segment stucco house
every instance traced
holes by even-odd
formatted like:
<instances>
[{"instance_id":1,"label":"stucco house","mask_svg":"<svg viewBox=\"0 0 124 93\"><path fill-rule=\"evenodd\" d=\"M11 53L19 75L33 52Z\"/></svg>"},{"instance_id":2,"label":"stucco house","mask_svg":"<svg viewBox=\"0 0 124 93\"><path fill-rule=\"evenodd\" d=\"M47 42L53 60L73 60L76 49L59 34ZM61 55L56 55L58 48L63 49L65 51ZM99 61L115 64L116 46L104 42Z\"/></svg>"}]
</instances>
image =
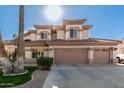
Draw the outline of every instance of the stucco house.
<instances>
[{"instance_id":1,"label":"stucco house","mask_svg":"<svg viewBox=\"0 0 124 93\"><path fill-rule=\"evenodd\" d=\"M51 57L55 58L54 59L54 63L57 64L111 64L116 62L116 50L117 46L119 43L119 41L113 40L104 39L92 38L89 37L89 30L94 26L90 25L86 25L84 24L87 19L82 19L78 20L63 20L63 21L62 25L34 25L35 29L36 30L30 30L26 33L24 34L25 46L25 60L31 60L26 62L30 64L36 63L36 59L35 61L37 55L35 55L37 51L40 55ZM7 50L8 50L7 46L14 48L16 48L16 41L12 40L13 41L4 42L6 49Z\"/></svg>"},{"instance_id":2,"label":"stucco house","mask_svg":"<svg viewBox=\"0 0 124 93\"><path fill-rule=\"evenodd\" d=\"M119 57L118 62L121 61L123 61L124 64L124 39L123 37L120 41L122 42L117 45L117 50L116 57L118 57L118 59Z\"/></svg>"}]
</instances>

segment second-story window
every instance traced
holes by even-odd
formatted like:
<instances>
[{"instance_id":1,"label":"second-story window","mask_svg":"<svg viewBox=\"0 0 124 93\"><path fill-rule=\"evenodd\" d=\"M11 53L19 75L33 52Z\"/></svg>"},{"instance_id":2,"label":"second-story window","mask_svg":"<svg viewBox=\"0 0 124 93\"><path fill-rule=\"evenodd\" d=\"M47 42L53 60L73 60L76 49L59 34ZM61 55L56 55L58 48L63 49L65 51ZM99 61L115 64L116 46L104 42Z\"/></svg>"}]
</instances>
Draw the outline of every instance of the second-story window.
<instances>
[{"instance_id":1,"label":"second-story window","mask_svg":"<svg viewBox=\"0 0 124 93\"><path fill-rule=\"evenodd\" d=\"M41 35L41 39L47 39L47 32L42 32Z\"/></svg>"},{"instance_id":2,"label":"second-story window","mask_svg":"<svg viewBox=\"0 0 124 93\"><path fill-rule=\"evenodd\" d=\"M70 30L70 38L77 38L78 34L78 29L74 28L73 28L71 29Z\"/></svg>"}]
</instances>

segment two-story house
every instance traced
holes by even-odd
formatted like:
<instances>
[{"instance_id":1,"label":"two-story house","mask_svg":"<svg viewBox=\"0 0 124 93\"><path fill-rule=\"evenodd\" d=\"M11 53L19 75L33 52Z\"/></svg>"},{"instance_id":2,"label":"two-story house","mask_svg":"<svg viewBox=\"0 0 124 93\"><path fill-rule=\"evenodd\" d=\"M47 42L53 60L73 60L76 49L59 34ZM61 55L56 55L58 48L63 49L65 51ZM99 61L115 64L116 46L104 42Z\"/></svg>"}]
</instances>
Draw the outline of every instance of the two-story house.
<instances>
[{"instance_id":1,"label":"two-story house","mask_svg":"<svg viewBox=\"0 0 124 93\"><path fill-rule=\"evenodd\" d=\"M30 31L24 34L25 46L25 59L34 59L39 55L47 56L49 57L53 57L54 59L54 63L59 64L110 64L116 62L116 46L117 46L119 42L118 41L103 39L89 38L89 30L94 26L90 25L86 25L84 24L87 19L83 19L79 20L63 20L63 21L62 25L34 25L35 29L36 30L28 30ZM9 45L15 45L16 48L16 44L11 42ZM9 43L5 44L6 45ZM37 56L36 54L37 52Z\"/></svg>"}]
</instances>

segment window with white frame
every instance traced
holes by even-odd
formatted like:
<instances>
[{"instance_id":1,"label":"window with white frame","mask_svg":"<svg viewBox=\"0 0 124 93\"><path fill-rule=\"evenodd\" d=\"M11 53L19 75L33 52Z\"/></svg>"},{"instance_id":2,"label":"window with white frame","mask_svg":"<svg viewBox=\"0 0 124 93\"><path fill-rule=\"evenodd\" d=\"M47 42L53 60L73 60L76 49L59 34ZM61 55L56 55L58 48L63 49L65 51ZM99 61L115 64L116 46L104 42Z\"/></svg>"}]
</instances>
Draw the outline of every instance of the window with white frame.
<instances>
[{"instance_id":1,"label":"window with white frame","mask_svg":"<svg viewBox=\"0 0 124 93\"><path fill-rule=\"evenodd\" d=\"M70 38L77 38L78 36L78 29L76 28L71 28L70 31Z\"/></svg>"},{"instance_id":2,"label":"window with white frame","mask_svg":"<svg viewBox=\"0 0 124 93\"><path fill-rule=\"evenodd\" d=\"M41 32L41 39L47 39L48 35L48 33L46 32Z\"/></svg>"}]
</instances>

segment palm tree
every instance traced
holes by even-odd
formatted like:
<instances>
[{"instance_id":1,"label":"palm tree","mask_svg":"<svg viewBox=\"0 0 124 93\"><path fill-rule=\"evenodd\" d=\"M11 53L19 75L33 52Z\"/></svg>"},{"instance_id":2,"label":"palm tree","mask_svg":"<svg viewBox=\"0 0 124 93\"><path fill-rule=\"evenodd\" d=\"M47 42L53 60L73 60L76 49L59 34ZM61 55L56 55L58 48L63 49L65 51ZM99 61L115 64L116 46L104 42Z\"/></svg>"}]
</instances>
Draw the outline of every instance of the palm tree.
<instances>
[{"instance_id":1,"label":"palm tree","mask_svg":"<svg viewBox=\"0 0 124 93\"><path fill-rule=\"evenodd\" d=\"M19 22L19 36L17 41L18 43L17 54L17 58L22 57L20 58L24 58L24 42L23 38L24 30L24 5L20 5L20 9Z\"/></svg>"},{"instance_id":2,"label":"palm tree","mask_svg":"<svg viewBox=\"0 0 124 93\"><path fill-rule=\"evenodd\" d=\"M20 70L24 71L22 70L24 70L24 42L23 38L24 30L24 5L20 5L20 7L19 14L20 12L19 17L19 35L17 39L17 59L15 63L16 64L20 63L18 64L20 64L20 68L19 66Z\"/></svg>"}]
</instances>

